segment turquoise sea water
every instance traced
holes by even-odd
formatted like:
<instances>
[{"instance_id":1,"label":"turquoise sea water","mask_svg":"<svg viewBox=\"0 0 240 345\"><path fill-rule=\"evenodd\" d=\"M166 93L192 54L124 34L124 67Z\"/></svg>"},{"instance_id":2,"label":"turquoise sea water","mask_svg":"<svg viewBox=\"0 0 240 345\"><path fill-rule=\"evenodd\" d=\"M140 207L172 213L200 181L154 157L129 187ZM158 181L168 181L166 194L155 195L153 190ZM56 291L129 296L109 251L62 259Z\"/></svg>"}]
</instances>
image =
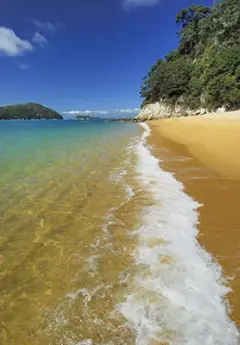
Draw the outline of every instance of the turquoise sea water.
<instances>
[{"instance_id":1,"label":"turquoise sea water","mask_svg":"<svg viewBox=\"0 0 240 345\"><path fill-rule=\"evenodd\" d=\"M26 201L25 198L30 198L38 194L40 189L41 190L50 192L53 187L57 182L63 185L75 177L84 183L84 178L91 175L98 174L104 169L106 174L110 173L111 166L118 162L118 157L123 147L133 135L139 133L139 129L135 126L127 126L116 124L109 124L102 121L91 122L85 121L16 121L6 122L2 121L0 124L0 164L1 212L8 211L11 206L17 207ZM15 199L18 198L20 204L18 206ZM106 168L109 163L109 169Z\"/></svg>"}]
</instances>

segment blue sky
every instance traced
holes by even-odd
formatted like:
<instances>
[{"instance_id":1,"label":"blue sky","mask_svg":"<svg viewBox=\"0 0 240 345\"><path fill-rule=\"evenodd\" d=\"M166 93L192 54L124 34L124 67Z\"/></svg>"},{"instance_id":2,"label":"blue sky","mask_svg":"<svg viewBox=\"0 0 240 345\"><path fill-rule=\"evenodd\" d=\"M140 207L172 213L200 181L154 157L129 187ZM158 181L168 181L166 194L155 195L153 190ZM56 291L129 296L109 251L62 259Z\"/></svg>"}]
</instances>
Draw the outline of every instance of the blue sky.
<instances>
[{"instance_id":1,"label":"blue sky","mask_svg":"<svg viewBox=\"0 0 240 345\"><path fill-rule=\"evenodd\" d=\"M139 94L142 78L154 62L168 53L172 48L176 47L178 40L176 33L178 29L175 23L176 14L183 8L198 3L211 7L213 0L111 0L43 0L39 1L21 0L2 0L0 15L0 81L1 85L0 100L0 105L11 104L29 101L35 101L63 112L69 112L71 117L78 111L95 114L99 113L103 116L135 114L140 106L141 101Z\"/></svg>"}]
</instances>

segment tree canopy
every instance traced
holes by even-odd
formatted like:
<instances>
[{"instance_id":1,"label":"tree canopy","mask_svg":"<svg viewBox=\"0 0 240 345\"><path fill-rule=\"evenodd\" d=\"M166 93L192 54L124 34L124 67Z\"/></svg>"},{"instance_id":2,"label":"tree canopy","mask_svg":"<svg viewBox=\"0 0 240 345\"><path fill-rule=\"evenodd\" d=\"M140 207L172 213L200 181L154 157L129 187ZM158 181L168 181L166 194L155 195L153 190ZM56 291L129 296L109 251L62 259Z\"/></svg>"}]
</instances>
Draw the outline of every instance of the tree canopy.
<instances>
[{"instance_id":1,"label":"tree canopy","mask_svg":"<svg viewBox=\"0 0 240 345\"><path fill-rule=\"evenodd\" d=\"M144 100L142 105L162 100L171 105L181 103L192 109L203 107L210 109L215 109L220 106L224 106L228 109L240 108L240 11L239 0L223 0L218 2L211 8L203 6L194 6L181 10L177 16L176 21L180 27L179 38L179 46L165 57L157 61L150 70L147 76L143 78L144 82L141 91L141 96Z\"/></svg>"}]
</instances>

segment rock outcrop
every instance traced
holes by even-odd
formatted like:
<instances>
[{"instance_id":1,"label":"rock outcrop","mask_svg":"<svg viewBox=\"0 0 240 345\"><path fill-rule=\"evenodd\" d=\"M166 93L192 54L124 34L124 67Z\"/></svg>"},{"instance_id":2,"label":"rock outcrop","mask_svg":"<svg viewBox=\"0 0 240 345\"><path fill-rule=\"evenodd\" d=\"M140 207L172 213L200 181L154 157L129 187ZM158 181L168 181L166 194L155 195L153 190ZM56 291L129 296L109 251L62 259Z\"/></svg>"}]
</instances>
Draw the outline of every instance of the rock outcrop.
<instances>
[{"instance_id":1,"label":"rock outcrop","mask_svg":"<svg viewBox=\"0 0 240 345\"><path fill-rule=\"evenodd\" d=\"M162 119L172 117L190 116L203 115L207 113L207 110L202 108L197 110L194 110L188 109L180 105L170 106L163 102L158 102L156 103L148 104L143 107L141 111L135 119L138 121L144 121L158 119Z\"/></svg>"}]
</instances>

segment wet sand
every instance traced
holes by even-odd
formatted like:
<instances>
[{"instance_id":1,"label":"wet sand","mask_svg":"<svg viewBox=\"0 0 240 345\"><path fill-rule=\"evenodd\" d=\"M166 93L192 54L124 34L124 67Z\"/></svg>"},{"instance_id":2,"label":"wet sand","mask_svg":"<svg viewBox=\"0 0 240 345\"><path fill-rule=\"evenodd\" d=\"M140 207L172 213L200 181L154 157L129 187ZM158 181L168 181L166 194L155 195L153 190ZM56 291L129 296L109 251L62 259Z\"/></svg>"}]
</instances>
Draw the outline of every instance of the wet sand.
<instances>
[{"instance_id":1,"label":"wet sand","mask_svg":"<svg viewBox=\"0 0 240 345\"><path fill-rule=\"evenodd\" d=\"M148 142L153 146L153 154L162 160L161 167L165 170L173 172L178 180L182 181L185 187L185 191L201 204L199 208L199 241L213 256L222 267L225 275L230 278L228 282L233 292L228 296L232 311L232 317L240 327L240 215L239 208L240 186L240 119L236 112L223 115L208 115L199 117L179 118L152 121L148 122L153 132Z\"/></svg>"}]
</instances>

